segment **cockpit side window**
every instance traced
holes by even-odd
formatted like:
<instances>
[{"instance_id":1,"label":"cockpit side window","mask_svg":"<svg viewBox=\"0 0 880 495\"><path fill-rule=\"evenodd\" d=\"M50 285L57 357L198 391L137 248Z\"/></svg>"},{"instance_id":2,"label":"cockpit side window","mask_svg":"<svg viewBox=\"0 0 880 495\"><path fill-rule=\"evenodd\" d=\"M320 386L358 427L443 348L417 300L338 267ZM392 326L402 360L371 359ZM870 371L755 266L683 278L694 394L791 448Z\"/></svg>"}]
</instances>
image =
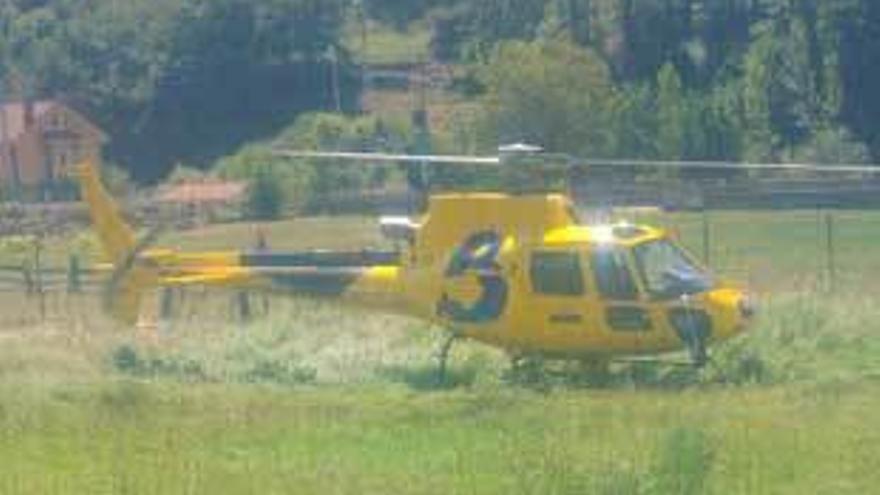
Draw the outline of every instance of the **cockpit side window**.
<instances>
[{"instance_id":1,"label":"cockpit side window","mask_svg":"<svg viewBox=\"0 0 880 495\"><path fill-rule=\"evenodd\" d=\"M592 266L598 290L605 297L612 300L631 301L638 299L638 290L633 277L626 262L626 254L622 249L611 247L605 247L594 250L592 257Z\"/></svg>"},{"instance_id":2,"label":"cockpit side window","mask_svg":"<svg viewBox=\"0 0 880 495\"><path fill-rule=\"evenodd\" d=\"M585 293L584 281L578 251L540 251L534 253L531 258L530 271L531 284L535 293L553 296L579 296Z\"/></svg>"},{"instance_id":3,"label":"cockpit side window","mask_svg":"<svg viewBox=\"0 0 880 495\"><path fill-rule=\"evenodd\" d=\"M633 249L636 263L647 291L653 299L671 299L686 294L700 293L710 289L713 284L711 276L691 261L679 247L665 239L644 242Z\"/></svg>"}]
</instances>

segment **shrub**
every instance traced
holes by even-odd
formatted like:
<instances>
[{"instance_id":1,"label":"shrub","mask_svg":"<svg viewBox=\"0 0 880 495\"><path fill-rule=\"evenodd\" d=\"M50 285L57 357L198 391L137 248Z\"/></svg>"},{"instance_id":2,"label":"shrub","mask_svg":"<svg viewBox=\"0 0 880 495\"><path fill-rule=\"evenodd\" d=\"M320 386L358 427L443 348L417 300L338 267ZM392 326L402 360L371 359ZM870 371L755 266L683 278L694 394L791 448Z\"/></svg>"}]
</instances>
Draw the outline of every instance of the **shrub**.
<instances>
[{"instance_id":1,"label":"shrub","mask_svg":"<svg viewBox=\"0 0 880 495\"><path fill-rule=\"evenodd\" d=\"M273 220L279 218L283 209L285 201L284 193L278 179L271 169L262 168L256 174L249 187L245 204L246 214L249 218L257 220Z\"/></svg>"}]
</instances>

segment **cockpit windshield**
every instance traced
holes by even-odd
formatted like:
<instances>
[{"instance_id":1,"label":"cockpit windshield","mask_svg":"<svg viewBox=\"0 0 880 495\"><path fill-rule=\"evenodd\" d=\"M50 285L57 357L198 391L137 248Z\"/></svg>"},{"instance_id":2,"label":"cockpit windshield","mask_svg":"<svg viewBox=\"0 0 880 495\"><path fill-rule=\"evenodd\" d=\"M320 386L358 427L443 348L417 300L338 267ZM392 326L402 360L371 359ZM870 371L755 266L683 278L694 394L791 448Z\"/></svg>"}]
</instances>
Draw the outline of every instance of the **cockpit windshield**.
<instances>
[{"instance_id":1,"label":"cockpit windshield","mask_svg":"<svg viewBox=\"0 0 880 495\"><path fill-rule=\"evenodd\" d=\"M666 239L645 242L632 248L638 269L650 296L657 299L672 299L683 295L700 293L710 290L713 285L712 277L693 262L678 246Z\"/></svg>"}]
</instances>

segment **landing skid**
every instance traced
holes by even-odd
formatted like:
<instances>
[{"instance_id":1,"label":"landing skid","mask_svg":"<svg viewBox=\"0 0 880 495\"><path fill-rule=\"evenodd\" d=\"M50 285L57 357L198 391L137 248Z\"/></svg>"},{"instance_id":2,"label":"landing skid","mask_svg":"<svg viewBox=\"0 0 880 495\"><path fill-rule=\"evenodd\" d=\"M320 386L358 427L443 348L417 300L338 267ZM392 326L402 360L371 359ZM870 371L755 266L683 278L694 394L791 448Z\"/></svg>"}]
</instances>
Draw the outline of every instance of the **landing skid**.
<instances>
[{"instance_id":1,"label":"landing skid","mask_svg":"<svg viewBox=\"0 0 880 495\"><path fill-rule=\"evenodd\" d=\"M441 385L446 383L447 375L448 358L453 346L462 337L457 333L453 332L449 332L440 347L437 356L438 360L437 379L437 383Z\"/></svg>"},{"instance_id":2,"label":"landing skid","mask_svg":"<svg viewBox=\"0 0 880 495\"><path fill-rule=\"evenodd\" d=\"M653 364L678 367L685 367L697 369L701 369L705 368L707 364L712 361L708 359L702 363L686 359L669 359L650 357L633 357L629 358L617 358L612 360L613 363L624 364Z\"/></svg>"}]
</instances>

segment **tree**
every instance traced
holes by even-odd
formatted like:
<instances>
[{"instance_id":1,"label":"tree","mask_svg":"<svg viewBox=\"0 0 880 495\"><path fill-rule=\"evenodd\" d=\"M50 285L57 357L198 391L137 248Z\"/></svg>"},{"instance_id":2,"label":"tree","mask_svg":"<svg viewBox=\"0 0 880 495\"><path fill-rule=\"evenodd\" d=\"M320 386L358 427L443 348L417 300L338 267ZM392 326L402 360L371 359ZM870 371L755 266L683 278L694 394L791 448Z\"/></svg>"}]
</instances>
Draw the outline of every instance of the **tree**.
<instances>
[{"instance_id":1,"label":"tree","mask_svg":"<svg viewBox=\"0 0 880 495\"><path fill-rule=\"evenodd\" d=\"M668 160L677 160L683 157L686 109L681 80L674 66L668 63L659 72L657 84L657 110L658 126L657 147L660 158Z\"/></svg>"},{"instance_id":2,"label":"tree","mask_svg":"<svg viewBox=\"0 0 880 495\"><path fill-rule=\"evenodd\" d=\"M476 0L478 1L459 2L435 14L434 22L435 28L432 51L446 59L480 60L490 54L498 43L510 40L535 40L544 19L546 0Z\"/></svg>"},{"instance_id":3,"label":"tree","mask_svg":"<svg viewBox=\"0 0 880 495\"><path fill-rule=\"evenodd\" d=\"M220 176L229 179L247 181L251 184L249 189L248 200L245 206L246 214L251 214L251 206L257 207L263 192L257 185L263 180L271 179L280 193L281 208L298 209L304 206L308 202L309 184L312 172L311 168L301 163L293 163L280 159L272 154L272 147L268 144L252 144L241 149L235 154L218 161L215 169ZM269 190L270 196L276 192Z\"/></svg>"},{"instance_id":4,"label":"tree","mask_svg":"<svg viewBox=\"0 0 880 495\"><path fill-rule=\"evenodd\" d=\"M835 2L826 2L821 5L833 33L831 50L839 64L839 70L841 89L841 115L843 119L860 139L868 143L875 157L880 155L880 125L877 118L880 113L880 95L876 90L880 85L880 39L877 35L877 27L880 22L880 4L870 0L842 0Z\"/></svg>"},{"instance_id":5,"label":"tree","mask_svg":"<svg viewBox=\"0 0 880 495\"><path fill-rule=\"evenodd\" d=\"M274 172L272 167L260 167L248 187L247 196L245 206L246 213L249 218L257 220L274 220L280 217L284 204L284 191L282 190L280 182Z\"/></svg>"},{"instance_id":6,"label":"tree","mask_svg":"<svg viewBox=\"0 0 880 495\"><path fill-rule=\"evenodd\" d=\"M553 41L525 43L517 41L500 44L481 74L488 91L483 101L498 143L525 142L540 145L549 151L564 152L593 156L606 156L614 153L611 125L610 105L615 93L608 69L601 60L590 51L568 43Z\"/></svg>"},{"instance_id":7,"label":"tree","mask_svg":"<svg viewBox=\"0 0 880 495\"><path fill-rule=\"evenodd\" d=\"M277 139L277 143L296 149L328 150L337 151L369 151L406 152L413 136L412 131L406 123L384 120L374 117L350 117L342 115L325 113L314 113L301 116L294 125L284 131ZM341 192L357 192L382 186L390 179L387 167L359 167L346 163L323 160L308 160L304 162L310 167L309 190L312 197Z\"/></svg>"},{"instance_id":8,"label":"tree","mask_svg":"<svg viewBox=\"0 0 880 495\"><path fill-rule=\"evenodd\" d=\"M799 147L795 153L795 159L806 163L827 164L864 164L870 162L870 153L868 148L865 144L860 142L845 127L824 127L817 130L808 141Z\"/></svg>"},{"instance_id":9,"label":"tree","mask_svg":"<svg viewBox=\"0 0 880 495\"><path fill-rule=\"evenodd\" d=\"M0 61L5 66L14 66L27 77L34 96L62 96L111 132L110 158L127 165L139 180L157 180L179 161L205 166L244 143L276 133L303 111L333 107L337 88L346 109L354 108L357 80L343 52L336 62L328 60L329 49L338 45L346 0L269 0L255 3L245 0L131 0L124 2L93 2L86 0L49 0L15 11L12 20L0 19L0 46L7 47L9 55ZM341 75L335 89L329 82L338 70Z\"/></svg>"},{"instance_id":10,"label":"tree","mask_svg":"<svg viewBox=\"0 0 880 495\"><path fill-rule=\"evenodd\" d=\"M750 159L763 160L776 158L780 151L792 149L808 137L812 129L828 117L824 116L825 101L817 84L823 74L814 74L815 63L811 63L807 27L801 19L781 13L777 18L761 25L760 33L752 44L746 56L743 79L744 121L746 136L746 147Z\"/></svg>"},{"instance_id":11,"label":"tree","mask_svg":"<svg viewBox=\"0 0 880 495\"><path fill-rule=\"evenodd\" d=\"M341 193L359 193L369 189L381 188L393 181L401 179L402 173L396 173L394 168L379 166L354 166L350 163L336 162L328 160L289 159L276 156L272 151L278 148L343 151L373 151L404 152L411 137L411 131L405 123L386 121L373 117L350 117L336 114L314 113L303 115L271 141L252 144L244 147L235 154L217 161L216 169L221 176L232 179L246 180L258 185L269 176L280 191L283 208L298 210L323 200L326 196Z\"/></svg>"}]
</instances>

